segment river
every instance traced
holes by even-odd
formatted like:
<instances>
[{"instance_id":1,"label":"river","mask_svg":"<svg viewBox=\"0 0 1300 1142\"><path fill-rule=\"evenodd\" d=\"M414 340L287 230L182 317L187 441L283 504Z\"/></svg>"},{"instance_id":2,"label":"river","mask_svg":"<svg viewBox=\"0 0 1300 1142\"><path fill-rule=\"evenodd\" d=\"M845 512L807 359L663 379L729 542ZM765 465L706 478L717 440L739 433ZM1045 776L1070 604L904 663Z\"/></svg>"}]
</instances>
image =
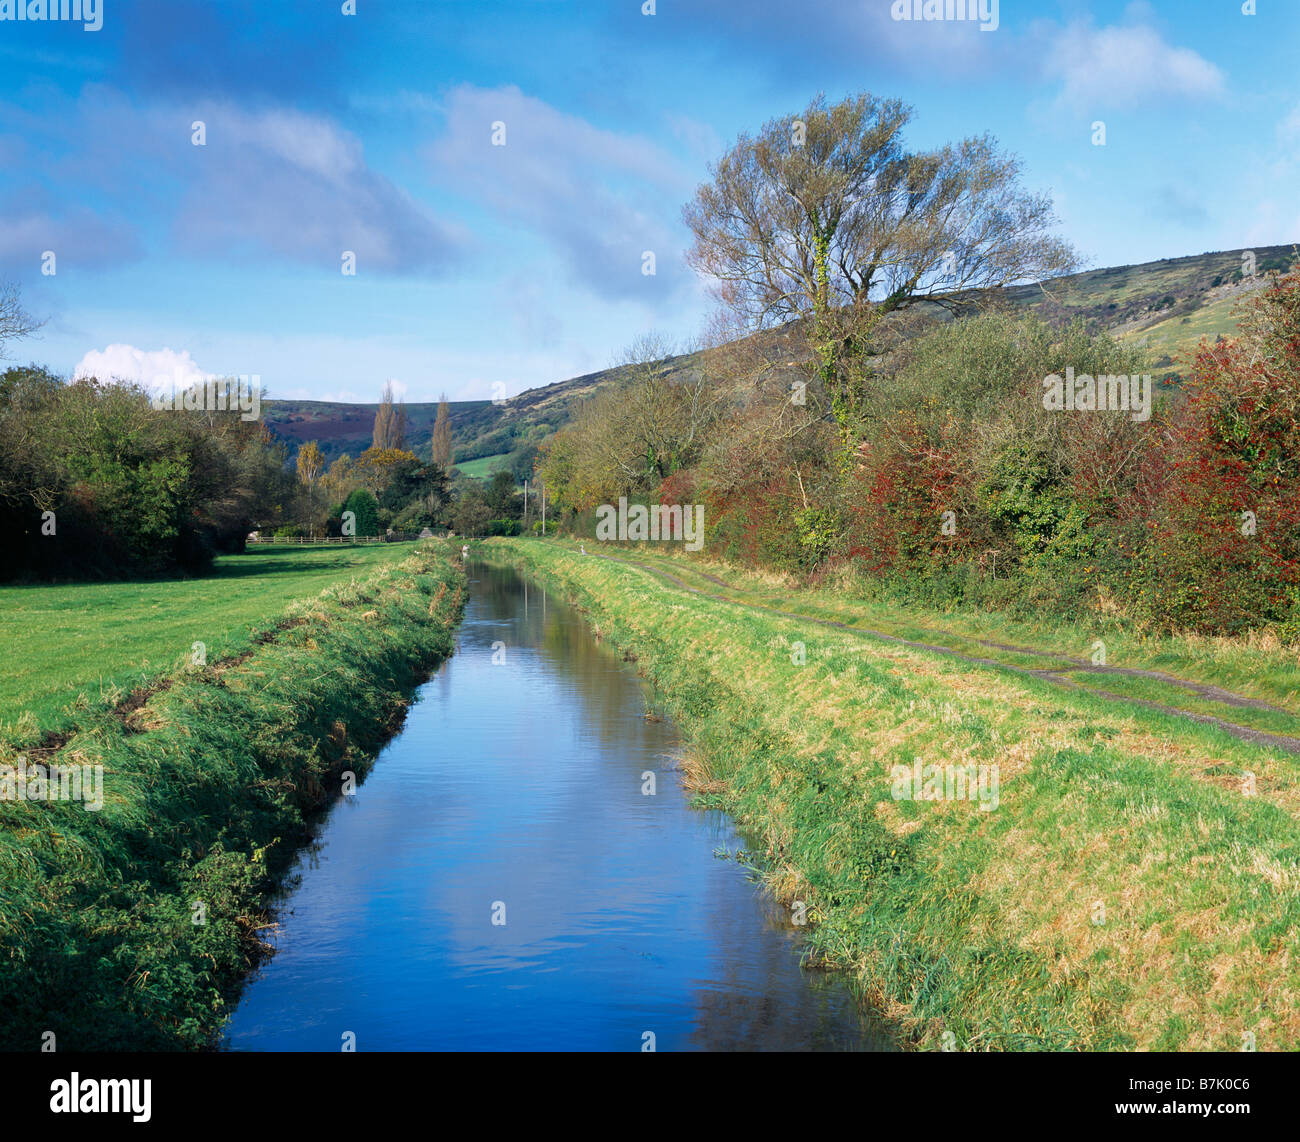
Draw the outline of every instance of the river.
<instances>
[{"instance_id":1,"label":"river","mask_svg":"<svg viewBox=\"0 0 1300 1142\"><path fill-rule=\"evenodd\" d=\"M723 857L745 844L727 815L691 808L672 763L679 738L671 724L646 718L648 694L634 672L594 636L580 615L509 571L471 565L470 597L455 653L421 689L405 723L353 796L339 798L301 855L279 906L278 953L249 981L229 1027L226 1046L240 1050L409 1050L889 1050L887 1039L863 1018L842 977L801 969L799 931L737 861Z\"/></svg>"}]
</instances>

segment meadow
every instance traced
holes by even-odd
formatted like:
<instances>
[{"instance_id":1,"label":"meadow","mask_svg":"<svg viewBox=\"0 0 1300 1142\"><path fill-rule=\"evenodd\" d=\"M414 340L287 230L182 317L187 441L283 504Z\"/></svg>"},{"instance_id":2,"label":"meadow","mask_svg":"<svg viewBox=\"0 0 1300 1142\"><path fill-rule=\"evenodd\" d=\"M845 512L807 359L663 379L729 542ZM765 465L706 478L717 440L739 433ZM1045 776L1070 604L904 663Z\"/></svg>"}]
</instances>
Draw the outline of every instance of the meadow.
<instances>
[{"instance_id":1,"label":"meadow","mask_svg":"<svg viewBox=\"0 0 1300 1142\"><path fill-rule=\"evenodd\" d=\"M1295 968L1300 899L1300 758L1288 751L1242 741L1210 725L1011 670L995 659L977 663L725 599L691 592L623 559L642 560L640 552L614 550L608 560L551 542L489 540L476 549L489 562L513 565L572 599L654 686L657 701L690 738L681 766L702 804L732 812L753 841L752 861L779 899L807 908L813 958L849 972L864 996L912 1047L966 1050L1286 1050L1300 1046L1300 976ZM896 798L894 777L917 763L998 767L999 807L989 812L969 800ZM782 611L856 606L751 580L737 593L771 591ZM1294 704L1294 696L1278 658L1269 694ZM1225 653L1205 667L1215 676L1234 677L1237 655ZM1169 647L1146 653L1163 662Z\"/></svg>"},{"instance_id":2,"label":"meadow","mask_svg":"<svg viewBox=\"0 0 1300 1142\"><path fill-rule=\"evenodd\" d=\"M244 554L218 557L212 574L194 578L93 583L0 585L0 739L29 745L44 734L61 730L91 709L111 706L158 675L192 661L195 642L202 642L208 662L243 652L291 601L314 596L327 587L369 573L411 554L409 544L251 548Z\"/></svg>"},{"instance_id":3,"label":"meadow","mask_svg":"<svg viewBox=\"0 0 1300 1142\"><path fill-rule=\"evenodd\" d=\"M268 900L307 833L307 824L336 797L348 774L362 781L384 741L399 726L414 690L451 650L463 603L464 576L448 545L432 542L364 552L369 566L336 564L307 551L298 577L281 565L281 551L245 561L250 579L228 574L217 581L241 602L218 622L202 611L205 595L190 588L188 622L224 632L229 656L153 678L150 688L115 708L88 706L60 736L29 749L0 741L0 769L23 790L0 800L0 1049L198 1049L213 1045L247 972L267 954ZM45 796L45 776L72 770L98 772L102 803ZM257 571L280 578L274 590L262 590ZM303 599L310 582L328 585Z\"/></svg>"}]
</instances>

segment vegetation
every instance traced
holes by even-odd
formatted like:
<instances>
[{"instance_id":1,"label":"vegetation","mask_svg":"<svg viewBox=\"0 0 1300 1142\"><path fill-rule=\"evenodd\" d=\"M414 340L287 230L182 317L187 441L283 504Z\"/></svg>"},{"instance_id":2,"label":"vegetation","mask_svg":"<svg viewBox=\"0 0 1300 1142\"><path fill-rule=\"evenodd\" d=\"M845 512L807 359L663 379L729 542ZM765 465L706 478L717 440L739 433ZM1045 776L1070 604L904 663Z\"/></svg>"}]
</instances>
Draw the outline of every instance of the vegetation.
<instances>
[{"instance_id":1,"label":"vegetation","mask_svg":"<svg viewBox=\"0 0 1300 1142\"><path fill-rule=\"evenodd\" d=\"M6 665L0 680L0 738L20 746L35 744L49 732L62 730L89 711L111 707L156 677L189 665L199 641L207 658L214 661L241 654L275 626L275 617L293 601L312 597L330 585L369 575L409 554L409 547L383 545L252 548L243 555L218 557L210 575L194 579L0 587L0 656Z\"/></svg>"},{"instance_id":2,"label":"vegetation","mask_svg":"<svg viewBox=\"0 0 1300 1142\"><path fill-rule=\"evenodd\" d=\"M0 800L0 1048L32 1050L52 1030L59 1050L196 1048L209 1044L229 1012L244 973L268 950L257 934L266 925L266 892L303 836L305 822L331 799L345 770L363 776L384 738L398 723L412 690L450 649L463 598L463 575L441 547L422 546L402 560L280 611L264 634L237 654L155 679L148 690L112 708L88 710L66 736L20 752L11 744L0 746L0 764L52 767L102 766L104 804L97 812L76 801Z\"/></svg>"},{"instance_id":3,"label":"vegetation","mask_svg":"<svg viewBox=\"0 0 1300 1142\"><path fill-rule=\"evenodd\" d=\"M634 354L617 382L577 405L570 422L540 448L539 468L557 515L572 534L594 536L594 511L600 504L703 505L708 549L733 562L816 578L853 567L885 593L925 605L1006 608L1023 615L1047 609L1074 617L1119 610L1141 630L1225 634L1269 630L1285 641L1300 640L1300 442L1293 437L1300 386L1300 271L1280 274L1276 257L1234 303L1240 335L1202 344L1178 376L1158 371L1138 339L1121 339L1092 322L1006 308L1004 285L1068 268L1073 255L1048 234L1048 203L1018 189L1018 165L984 138L922 156L905 153L899 135L911 113L901 104L860 96L829 107L822 99L734 144L685 212L696 239L691 260L712 278L741 329L786 320L787 343L732 337L684 373L660 346ZM1106 293L1140 298L1150 315L1178 308L1175 294L1105 272ZM1038 290L1071 297L1073 278Z\"/></svg>"},{"instance_id":4,"label":"vegetation","mask_svg":"<svg viewBox=\"0 0 1300 1142\"><path fill-rule=\"evenodd\" d=\"M405 449L407 420L404 402L399 401L394 405L394 391L392 382L387 382L384 387L379 408L376 415L373 433L373 448L377 450L401 451Z\"/></svg>"},{"instance_id":5,"label":"vegetation","mask_svg":"<svg viewBox=\"0 0 1300 1142\"><path fill-rule=\"evenodd\" d=\"M866 997L915 1046L938 1047L950 1032L957 1049L1239 1049L1248 1031L1264 1051L1300 1046L1296 975L1300 788L1296 755L1246 744L1209 726L1056 686L1052 682L686 592L633 567L548 544L496 541L481 546L483 557L520 568L574 598L604 635L634 659L692 741L684 765L704 804L732 811L747 831L777 896L807 905L813 955L851 972ZM911 768L917 760L999 767L999 804L990 812L971 801L895 799L894 766Z\"/></svg>"},{"instance_id":6,"label":"vegetation","mask_svg":"<svg viewBox=\"0 0 1300 1142\"><path fill-rule=\"evenodd\" d=\"M452 442L449 404L444 393L440 398L431 444L432 462L445 470L450 470L452 459Z\"/></svg>"},{"instance_id":7,"label":"vegetation","mask_svg":"<svg viewBox=\"0 0 1300 1142\"><path fill-rule=\"evenodd\" d=\"M84 379L68 384L42 367L12 368L0 376L0 527L7 539L0 551L0 578L109 576L203 571L217 553L242 550L249 529L277 519L294 492L283 449L255 422L242 419L242 412L197 409L154 410L149 393L139 386Z\"/></svg>"},{"instance_id":8,"label":"vegetation","mask_svg":"<svg viewBox=\"0 0 1300 1142\"><path fill-rule=\"evenodd\" d=\"M695 238L688 262L716 282L719 300L757 326L794 319L804 322L821 384L835 420L848 433L856 416L865 356L873 351L875 328L884 317L924 301L956 311L985 291L1020 281L1045 279L1070 271L1078 260L1070 249L1048 232L1054 220L1049 197L1028 194L1019 187L1020 161L1000 153L991 137L970 138L925 154L905 151L901 134L914 113L904 103L863 93L830 105L820 96L803 111L770 121L754 139L744 135L710 170L711 177L685 209L684 217Z\"/></svg>"}]
</instances>

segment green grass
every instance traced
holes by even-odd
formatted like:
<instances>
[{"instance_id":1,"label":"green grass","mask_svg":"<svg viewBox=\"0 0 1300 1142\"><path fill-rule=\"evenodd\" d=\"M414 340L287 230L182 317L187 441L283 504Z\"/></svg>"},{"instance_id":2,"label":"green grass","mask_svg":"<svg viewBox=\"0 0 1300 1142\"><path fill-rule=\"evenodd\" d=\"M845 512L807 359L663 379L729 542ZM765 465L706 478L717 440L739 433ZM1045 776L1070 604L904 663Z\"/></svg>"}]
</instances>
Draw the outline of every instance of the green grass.
<instances>
[{"instance_id":1,"label":"green grass","mask_svg":"<svg viewBox=\"0 0 1300 1142\"><path fill-rule=\"evenodd\" d=\"M1295 717L1291 721L1260 711L1191 699L1177 684L1112 675L1076 676L1076 680L1274 732L1300 735L1300 652L1266 637L1233 638L1197 635L1152 635L1114 614L1097 614L1093 620L1070 620L1046 613L1029 619L1004 612L938 609L861 596L865 584L850 579L820 588L799 587L787 577L745 570L699 556L691 557L668 553L661 544L611 546L607 553L658 568L699 589L744 602L868 628L899 637L944 646L962 653L1032 669L1056 669L1071 659L1089 661L1095 641L1105 642L1108 665L1166 672L1189 681L1214 686L1276 705ZM981 639L1041 651L1060 658L1032 656L987 646Z\"/></svg>"},{"instance_id":2,"label":"green grass","mask_svg":"<svg viewBox=\"0 0 1300 1142\"><path fill-rule=\"evenodd\" d=\"M1218 335L1233 336L1237 335L1237 318L1234 311L1242 300L1240 296L1228 296L1202 306L1192 313L1168 318L1124 335L1122 339L1147 347L1153 360L1166 354L1184 368L1190 367L1197 344L1203 338L1213 341Z\"/></svg>"},{"instance_id":3,"label":"green grass","mask_svg":"<svg viewBox=\"0 0 1300 1142\"><path fill-rule=\"evenodd\" d=\"M496 471L508 468L509 453L483 457L456 464L455 469L462 476L478 479L489 479Z\"/></svg>"},{"instance_id":4,"label":"green grass","mask_svg":"<svg viewBox=\"0 0 1300 1142\"><path fill-rule=\"evenodd\" d=\"M44 1032L54 1032L59 1050L190 1049L212 1044L236 999L242 979L267 951L258 934L268 925L268 898L306 835L306 825L334 796L348 770L363 779L385 738L399 725L412 693L451 648L463 601L464 573L445 543L400 547L401 561L378 561L358 580L335 574L332 585L309 599L276 608L266 605L260 617L275 633L234 659L169 675L142 704L128 709L83 711L68 740L53 748L19 751L0 742L0 763L72 770L76 766L102 767L102 805L96 809L76 800L0 798L0 1050L39 1050ZM243 585L257 596L256 576Z\"/></svg>"},{"instance_id":5,"label":"green grass","mask_svg":"<svg viewBox=\"0 0 1300 1142\"><path fill-rule=\"evenodd\" d=\"M0 737L30 741L33 735L61 729L91 707L112 703L157 675L190 660L194 642L204 642L208 662L242 651L291 600L314 596L328 586L373 572L410 554L409 544L252 547L246 554L220 557L211 575L196 579L54 585L0 586Z\"/></svg>"},{"instance_id":6,"label":"green grass","mask_svg":"<svg viewBox=\"0 0 1300 1142\"><path fill-rule=\"evenodd\" d=\"M866 999L912 1046L935 1047L950 1030L960 1049L1238 1049L1247 1030L1265 1051L1300 1047L1300 757L1243 742L1211 726L986 666L685 592L635 567L582 555L550 541L490 540L476 548L489 561L511 564L575 600L606 639L632 656L690 742L684 766L706 803L731 812L753 841L776 896L810 903L812 954L851 973ZM998 766L1001 802L989 813L968 801L895 799L891 772L920 758L926 763ZM785 587L785 610L810 605Z\"/></svg>"}]
</instances>

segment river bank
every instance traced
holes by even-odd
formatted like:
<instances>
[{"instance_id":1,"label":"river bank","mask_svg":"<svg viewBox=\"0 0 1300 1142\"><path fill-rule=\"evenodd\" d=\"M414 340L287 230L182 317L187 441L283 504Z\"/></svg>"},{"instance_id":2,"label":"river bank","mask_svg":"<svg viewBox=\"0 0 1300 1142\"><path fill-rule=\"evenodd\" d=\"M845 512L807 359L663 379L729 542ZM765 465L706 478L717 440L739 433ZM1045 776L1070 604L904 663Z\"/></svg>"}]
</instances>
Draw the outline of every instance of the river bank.
<instances>
[{"instance_id":1,"label":"river bank","mask_svg":"<svg viewBox=\"0 0 1300 1142\"><path fill-rule=\"evenodd\" d=\"M1293 754L1233 738L1211 726L1056 686L1051 681L769 613L676 588L648 572L546 542L492 540L477 548L482 559L517 568L576 602L603 635L631 657L690 740L705 802L726 810L762 842L765 873L779 898L809 905L812 947L828 963L852 972L871 1001L913 1046L963 1049L1294 1049L1300 1037L1295 935L1300 914L1300 788ZM900 789L899 773L913 773L918 759L925 766L997 767L998 804L953 795L951 784Z\"/></svg>"},{"instance_id":2,"label":"river bank","mask_svg":"<svg viewBox=\"0 0 1300 1142\"><path fill-rule=\"evenodd\" d=\"M380 746L402 721L410 695L451 648L464 601L464 573L447 544L418 546L408 558L283 609L273 629L238 655L164 677L111 709L93 712L44 749L6 750L5 763L102 772L102 806L93 810L81 801L37 798L29 797L0 800L0 1047L23 1050L170 1049L206 1047L220 1027L245 975L264 955L265 902L306 834L306 825L336 794L364 776Z\"/></svg>"}]
</instances>

